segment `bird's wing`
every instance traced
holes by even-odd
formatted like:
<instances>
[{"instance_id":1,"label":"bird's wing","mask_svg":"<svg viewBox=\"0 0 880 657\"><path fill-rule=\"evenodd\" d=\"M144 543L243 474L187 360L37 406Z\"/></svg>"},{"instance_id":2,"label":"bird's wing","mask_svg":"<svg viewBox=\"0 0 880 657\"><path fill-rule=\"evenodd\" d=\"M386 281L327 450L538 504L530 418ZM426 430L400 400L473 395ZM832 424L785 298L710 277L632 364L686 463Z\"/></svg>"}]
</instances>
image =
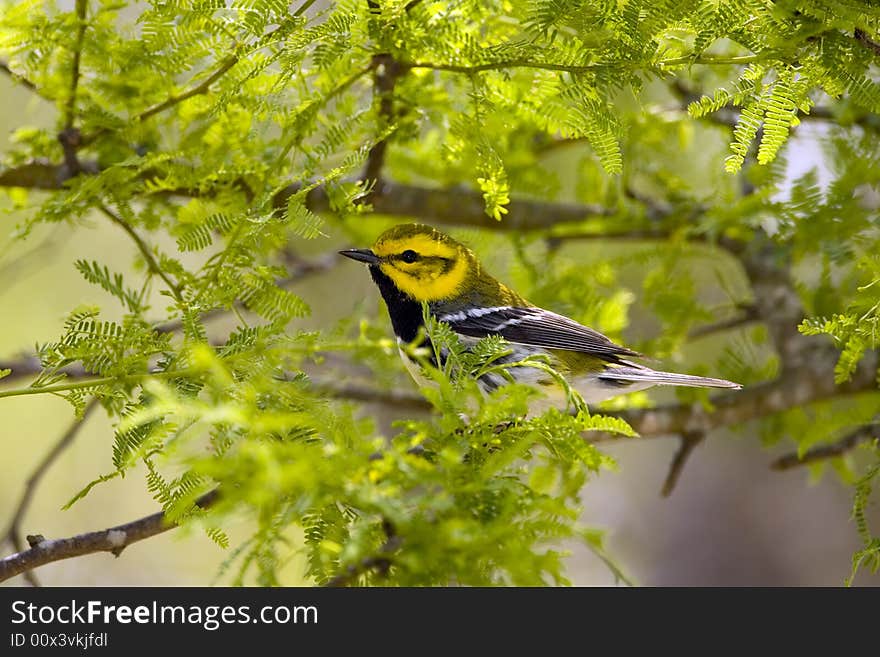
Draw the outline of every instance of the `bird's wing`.
<instances>
[{"instance_id":1,"label":"bird's wing","mask_svg":"<svg viewBox=\"0 0 880 657\"><path fill-rule=\"evenodd\" d=\"M590 354L612 362L620 362L620 356L641 356L636 352L616 344L600 333L564 316L536 307L499 306L475 308L438 315L438 319L448 324L453 331L465 336L481 338L491 335L498 335L511 342L548 348L568 350Z\"/></svg>"}]
</instances>

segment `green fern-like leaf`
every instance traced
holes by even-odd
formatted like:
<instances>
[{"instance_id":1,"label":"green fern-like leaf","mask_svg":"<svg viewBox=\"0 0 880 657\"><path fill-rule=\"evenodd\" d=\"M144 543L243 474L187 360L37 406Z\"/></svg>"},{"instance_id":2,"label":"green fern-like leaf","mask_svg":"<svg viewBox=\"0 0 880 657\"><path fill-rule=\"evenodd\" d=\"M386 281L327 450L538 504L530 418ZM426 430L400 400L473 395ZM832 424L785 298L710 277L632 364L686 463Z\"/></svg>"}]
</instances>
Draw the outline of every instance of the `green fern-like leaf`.
<instances>
[{"instance_id":1,"label":"green fern-like leaf","mask_svg":"<svg viewBox=\"0 0 880 657\"><path fill-rule=\"evenodd\" d=\"M762 101L752 101L742 108L734 133L734 141L729 145L733 154L727 157L725 161L725 170L729 173L735 173L740 170L744 162L751 144L755 138L763 120L764 110Z\"/></svg>"},{"instance_id":2,"label":"green fern-like leaf","mask_svg":"<svg viewBox=\"0 0 880 657\"><path fill-rule=\"evenodd\" d=\"M791 127L797 124L797 115L798 105L803 101L798 96L798 89L803 89L804 85L795 85L794 72L790 70L781 71L766 103L766 112L763 128L763 134L758 152L757 159L760 164L766 164L772 161L788 137Z\"/></svg>"},{"instance_id":3,"label":"green fern-like leaf","mask_svg":"<svg viewBox=\"0 0 880 657\"><path fill-rule=\"evenodd\" d=\"M211 245L214 239L214 234L225 235L231 230L235 222L228 216L224 214L214 214L204 219L203 223L189 227L177 239L178 248L182 251L195 251L204 249Z\"/></svg>"}]
</instances>

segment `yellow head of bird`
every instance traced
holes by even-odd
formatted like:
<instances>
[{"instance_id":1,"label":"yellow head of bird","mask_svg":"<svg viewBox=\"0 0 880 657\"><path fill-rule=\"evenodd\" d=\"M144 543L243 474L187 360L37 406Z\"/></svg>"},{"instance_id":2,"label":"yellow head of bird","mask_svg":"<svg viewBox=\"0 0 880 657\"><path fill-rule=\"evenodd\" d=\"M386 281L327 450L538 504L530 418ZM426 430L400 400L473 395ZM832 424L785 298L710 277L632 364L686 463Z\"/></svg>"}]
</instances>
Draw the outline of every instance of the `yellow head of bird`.
<instances>
[{"instance_id":1,"label":"yellow head of bird","mask_svg":"<svg viewBox=\"0 0 880 657\"><path fill-rule=\"evenodd\" d=\"M429 226L421 224L402 224L389 229L380 236L371 249L356 249L341 251L342 255L376 266L391 280L398 289L417 301L428 302L454 298L461 293L476 262L472 253L463 245L447 235Z\"/></svg>"}]
</instances>

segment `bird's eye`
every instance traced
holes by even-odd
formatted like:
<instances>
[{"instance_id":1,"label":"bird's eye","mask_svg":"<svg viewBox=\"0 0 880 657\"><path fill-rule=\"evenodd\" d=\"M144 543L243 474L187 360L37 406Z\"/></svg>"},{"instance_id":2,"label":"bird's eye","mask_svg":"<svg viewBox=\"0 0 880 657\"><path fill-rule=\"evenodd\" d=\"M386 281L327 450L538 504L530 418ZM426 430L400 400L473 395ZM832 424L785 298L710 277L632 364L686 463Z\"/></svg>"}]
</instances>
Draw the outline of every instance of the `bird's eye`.
<instances>
[{"instance_id":1,"label":"bird's eye","mask_svg":"<svg viewBox=\"0 0 880 657\"><path fill-rule=\"evenodd\" d=\"M414 263L418 258L418 254L414 251L409 249L400 254L400 258L403 262L408 263Z\"/></svg>"}]
</instances>

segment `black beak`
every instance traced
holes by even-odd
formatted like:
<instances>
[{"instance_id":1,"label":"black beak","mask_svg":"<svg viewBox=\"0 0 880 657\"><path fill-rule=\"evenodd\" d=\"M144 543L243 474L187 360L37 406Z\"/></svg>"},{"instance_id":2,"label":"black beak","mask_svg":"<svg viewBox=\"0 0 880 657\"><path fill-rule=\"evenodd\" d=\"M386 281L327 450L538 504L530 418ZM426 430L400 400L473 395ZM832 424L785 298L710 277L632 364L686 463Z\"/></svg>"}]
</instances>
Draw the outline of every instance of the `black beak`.
<instances>
[{"instance_id":1,"label":"black beak","mask_svg":"<svg viewBox=\"0 0 880 657\"><path fill-rule=\"evenodd\" d=\"M348 249L346 250L339 251L339 254L357 261L363 262L372 265L379 264L379 259L370 249Z\"/></svg>"}]
</instances>

